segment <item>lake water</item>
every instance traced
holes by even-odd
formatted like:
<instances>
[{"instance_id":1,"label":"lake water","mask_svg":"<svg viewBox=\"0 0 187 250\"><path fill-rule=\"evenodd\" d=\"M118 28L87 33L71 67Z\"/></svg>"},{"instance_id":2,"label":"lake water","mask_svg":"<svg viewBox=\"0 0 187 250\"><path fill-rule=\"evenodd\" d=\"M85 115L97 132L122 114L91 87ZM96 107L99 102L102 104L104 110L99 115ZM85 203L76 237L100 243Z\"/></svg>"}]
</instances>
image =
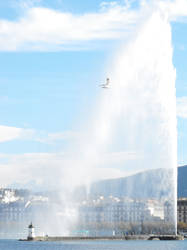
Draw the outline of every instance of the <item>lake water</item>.
<instances>
[{"instance_id":1,"label":"lake water","mask_svg":"<svg viewBox=\"0 0 187 250\"><path fill-rule=\"evenodd\" d=\"M82 241L54 242L22 242L15 240L0 240L0 250L56 250L138 250L187 250L187 240L181 241Z\"/></svg>"}]
</instances>

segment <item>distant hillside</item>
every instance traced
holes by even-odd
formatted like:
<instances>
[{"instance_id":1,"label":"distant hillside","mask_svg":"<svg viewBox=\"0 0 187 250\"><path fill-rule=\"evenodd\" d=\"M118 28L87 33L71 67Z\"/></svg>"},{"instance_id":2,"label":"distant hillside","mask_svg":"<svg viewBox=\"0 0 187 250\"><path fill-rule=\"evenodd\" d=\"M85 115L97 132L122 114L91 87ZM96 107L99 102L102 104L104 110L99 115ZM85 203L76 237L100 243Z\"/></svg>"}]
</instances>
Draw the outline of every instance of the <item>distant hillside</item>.
<instances>
[{"instance_id":1,"label":"distant hillside","mask_svg":"<svg viewBox=\"0 0 187 250\"><path fill-rule=\"evenodd\" d=\"M113 196L122 197L127 196L133 198L150 198L168 196L168 191L173 183L170 183L171 171L170 169L156 169L150 170L138 173L134 175L126 177L114 179L101 180L92 184L90 188L90 194L93 198L99 196L108 196L112 195ZM187 165L178 167L178 197L187 197ZM73 194L75 200L87 199L87 192L86 188L82 186L82 187L77 188ZM32 184L32 188L30 188L34 192L44 191L42 189L35 185L35 183L28 183L29 184L25 188L29 189L31 185ZM13 188L18 189L22 188L22 186L16 183L9 187ZM55 191L57 196L58 191Z\"/></svg>"},{"instance_id":2,"label":"distant hillside","mask_svg":"<svg viewBox=\"0 0 187 250\"><path fill-rule=\"evenodd\" d=\"M130 176L122 178L106 180L103 180L92 184L90 192L91 192L91 195L96 196L101 195L105 196L109 196L110 195L119 197L126 196L133 198L154 198L159 197L168 196L168 192L170 189L171 184L170 182L171 170L169 169L155 169L157 170L152 170L146 171Z\"/></svg>"},{"instance_id":3,"label":"distant hillside","mask_svg":"<svg viewBox=\"0 0 187 250\"><path fill-rule=\"evenodd\" d=\"M91 195L94 197L99 195L108 196L110 195L119 197L126 196L133 198L151 198L167 196L169 191L172 184L170 179L171 175L171 169L157 169L153 170L146 171L127 177L115 179L105 180L99 181L92 184L90 191ZM178 168L178 197L187 197L187 165Z\"/></svg>"},{"instance_id":4,"label":"distant hillside","mask_svg":"<svg viewBox=\"0 0 187 250\"><path fill-rule=\"evenodd\" d=\"M178 167L178 197L187 197L187 165L183 165L185 166Z\"/></svg>"}]
</instances>

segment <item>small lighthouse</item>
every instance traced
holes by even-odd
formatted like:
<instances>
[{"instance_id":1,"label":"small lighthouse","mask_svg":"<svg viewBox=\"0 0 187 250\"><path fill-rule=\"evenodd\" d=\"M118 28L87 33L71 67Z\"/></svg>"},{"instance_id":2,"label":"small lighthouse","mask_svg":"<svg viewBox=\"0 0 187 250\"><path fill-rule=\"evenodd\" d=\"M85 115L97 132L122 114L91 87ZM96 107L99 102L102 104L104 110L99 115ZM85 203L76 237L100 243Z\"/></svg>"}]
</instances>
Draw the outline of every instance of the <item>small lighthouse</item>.
<instances>
[{"instance_id":1,"label":"small lighthouse","mask_svg":"<svg viewBox=\"0 0 187 250\"><path fill-rule=\"evenodd\" d=\"M35 236L34 227L32 223L32 221L28 227L28 235L27 240L34 240Z\"/></svg>"}]
</instances>

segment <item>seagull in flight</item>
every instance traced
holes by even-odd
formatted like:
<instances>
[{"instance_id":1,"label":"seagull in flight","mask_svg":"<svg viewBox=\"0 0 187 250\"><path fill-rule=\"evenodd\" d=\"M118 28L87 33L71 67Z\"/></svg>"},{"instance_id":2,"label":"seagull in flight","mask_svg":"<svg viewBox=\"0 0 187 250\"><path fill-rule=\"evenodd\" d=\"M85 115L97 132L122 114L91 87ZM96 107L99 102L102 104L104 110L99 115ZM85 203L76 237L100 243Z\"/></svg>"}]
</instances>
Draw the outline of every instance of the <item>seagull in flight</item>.
<instances>
[{"instance_id":1,"label":"seagull in flight","mask_svg":"<svg viewBox=\"0 0 187 250\"><path fill-rule=\"evenodd\" d=\"M109 78L106 78L106 83L104 84L99 85L103 88L109 88L110 80Z\"/></svg>"}]
</instances>

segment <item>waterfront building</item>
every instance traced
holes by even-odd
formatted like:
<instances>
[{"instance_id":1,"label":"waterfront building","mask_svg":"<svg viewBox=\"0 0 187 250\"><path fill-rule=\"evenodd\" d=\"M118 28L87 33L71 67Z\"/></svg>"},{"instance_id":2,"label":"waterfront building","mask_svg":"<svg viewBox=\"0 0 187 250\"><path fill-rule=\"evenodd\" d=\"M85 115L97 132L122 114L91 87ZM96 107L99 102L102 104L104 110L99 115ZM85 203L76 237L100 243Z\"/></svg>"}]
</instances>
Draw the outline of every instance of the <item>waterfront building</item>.
<instances>
[{"instance_id":1,"label":"waterfront building","mask_svg":"<svg viewBox=\"0 0 187 250\"><path fill-rule=\"evenodd\" d=\"M177 220L178 222L187 223L187 198L180 198L179 200L178 198L177 207Z\"/></svg>"},{"instance_id":2,"label":"waterfront building","mask_svg":"<svg viewBox=\"0 0 187 250\"><path fill-rule=\"evenodd\" d=\"M127 223L137 223L141 224L142 221L147 222L159 221L163 220L164 216L164 209L163 205L157 201L151 200L141 201L130 199L122 199L116 198L115 200L112 196L112 199L102 199L99 203L98 199L97 202L84 202L79 208L79 219L83 224L92 223L108 223L112 224Z\"/></svg>"}]
</instances>

